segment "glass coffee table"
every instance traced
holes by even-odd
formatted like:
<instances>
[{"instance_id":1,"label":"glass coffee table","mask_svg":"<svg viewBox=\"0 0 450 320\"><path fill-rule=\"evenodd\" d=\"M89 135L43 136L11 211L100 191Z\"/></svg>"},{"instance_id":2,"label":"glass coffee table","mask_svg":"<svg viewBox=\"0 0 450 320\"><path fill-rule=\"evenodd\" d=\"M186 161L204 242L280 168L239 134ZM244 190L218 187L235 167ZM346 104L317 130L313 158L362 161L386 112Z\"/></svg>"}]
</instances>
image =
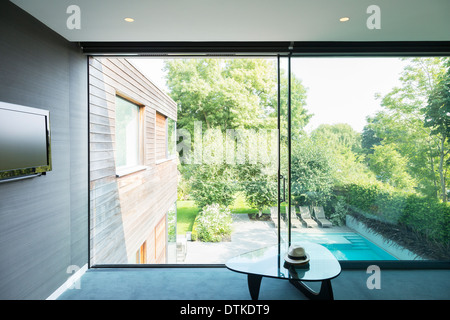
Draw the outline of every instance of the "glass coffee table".
<instances>
[{"instance_id":1,"label":"glass coffee table","mask_svg":"<svg viewBox=\"0 0 450 320\"><path fill-rule=\"evenodd\" d=\"M292 284L310 299L324 299L333 300L334 298L330 280L338 276L341 271L341 267L338 261L330 251L319 244L308 242L295 243L304 247L310 257L310 261L305 265L296 266L285 263L284 259L286 251L281 249L277 245L256 250L239 255L231 259L226 262L226 267L230 270L248 275L248 285L251 297L254 301L258 299L262 277L267 277L287 280ZM321 281L321 286L319 292L315 292L303 282Z\"/></svg>"}]
</instances>

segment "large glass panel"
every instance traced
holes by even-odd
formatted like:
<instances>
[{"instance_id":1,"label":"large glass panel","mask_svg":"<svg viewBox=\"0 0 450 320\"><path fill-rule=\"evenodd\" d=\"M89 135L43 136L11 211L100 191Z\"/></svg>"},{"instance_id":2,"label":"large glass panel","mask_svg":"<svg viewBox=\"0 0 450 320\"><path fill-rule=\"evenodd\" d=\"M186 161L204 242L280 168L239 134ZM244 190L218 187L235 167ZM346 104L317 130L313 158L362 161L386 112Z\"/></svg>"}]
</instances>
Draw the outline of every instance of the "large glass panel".
<instances>
[{"instance_id":1,"label":"large glass panel","mask_svg":"<svg viewBox=\"0 0 450 320\"><path fill-rule=\"evenodd\" d=\"M169 96L178 103L177 130L177 148L179 157L178 208L178 236L180 243L187 239L187 253L183 263L224 263L230 258L241 253L277 243L277 218L271 215L272 209L277 207L277 166L278 162L277 141L277 59L249 58L210 58L194 59L169 59L164 62Z\"/></svg>"},{"instance_id":2,"label":"large glass panel","mask_svg":"<svg viewBox=\"0 0 450 320\"><path fill-rule=\"evenodd\" d=\"M90 83L90 195L90 265L138 263L147 264L175 263L177 258L176 251L176 209L174 205L177 198L177 159L173 156L168 158L168 147L174 149L174 133L177 116L177 103L133 66L127 59L95 57L89 65ZM112 70L120 70L121 74L108 72ZM117 96L115 93L126 96L127 100ZM174 120L166 122L169 118Z\"/></svg>"},{"instance_id":3,"label":"large glass panel","mask_svg":"<svg viewBox=\"0 0 450 320\"><path fill-rule=\"evenodd\" d=\"M229 58L194 58L180 57L167 59L147 58L132 59L116 58L96 58L90 65L91 87L91 230L91 264L149 263L210 264L223 264L229 259L239 254L278 243L279 204L278 199L279 164L278 121L279 92L276 56L269 58L251 57ZM282 72L280 109L284 112L281 118L283 155L286 162L288 134L287 130L288 72L285 66ZM132 134L141 134L141 164L118 175L112 170L114 150L118 153L117 165L130 166L138 160L137 153L131 148ZM140 104L141 128L137 130L139 107L120 98L112 102L111 91L123 92L125 87L130 99ZM288 187L287 162L283 165L282 196L287 199L289 192ZM130 78L102 76L104 70L123 69ZM284 203L281 204L283 234L288 231Z\"/></svg>"},{"instance_id":4,"label":"large glass panel","mask_svg":"<svg viewBox=\"0 0 450 320\"><path fill-rule=\"evenodd\" d=\"M304 58L292 58L292 98L297 94L305 94L304 104L292 113L292 200L300 215L301 227L292 227L292 241L308 240L327 246L339 260L449 260L450 208L448 200L449 180L449 86L450 80L449 59L436 57L400 58ZM295 87L297 83L308 90L303 92Z\"/></svg>"},{"instance_id":5,"label":"large glass panel","mask_svg":"<svg viewBox=\"0 0 450 320\"><path fill-rule=\"evenodd\" d=\"M276 58L245 58L97 59L91 66L92 85L90 126L91 162L91 264L132 263L139 251L148 263L224 264L232 256L278 243L283 251L293 242L310 241L324 245L340 260L449 260L450 208L449 204L450 156L448 139L450 59L440 57L402 58L312 58L280 56ZM111 68L116 63L141 80L140 93L132 97L141 107L120 98L111 98L111 90L116 83L100 76L103 68ZM167 137L160 141L155 133L158 114L165 114ZM132 166L140 161L141 165L116 177L116 166ZM162 159L158 157L158 148L164 145L168 151ZM135 149L132 141L143 144ZM139 130L139 113L143 119ZM118 157L114 163L114 149Z\"/></svg>"}]
</instances>

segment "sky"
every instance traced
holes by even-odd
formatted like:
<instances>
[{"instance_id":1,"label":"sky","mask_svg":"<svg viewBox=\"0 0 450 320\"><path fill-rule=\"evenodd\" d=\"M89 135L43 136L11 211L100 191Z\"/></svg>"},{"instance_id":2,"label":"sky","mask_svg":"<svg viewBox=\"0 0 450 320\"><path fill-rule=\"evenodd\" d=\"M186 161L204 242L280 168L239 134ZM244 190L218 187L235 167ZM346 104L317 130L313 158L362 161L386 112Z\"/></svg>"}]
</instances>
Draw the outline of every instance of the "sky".
<instances>
[{"instance_id":1,"label":"sky","mask_svg":"<svg viewBox=\"0 0 450 320\"><path fill-rule=\"evenodd\" d=\"M313 116L305 130L309 132L321 124L349 123L357 132L362 132L367 116L374 115L380 108L381 99L375 99L375 94L379 93L383 96L391 91L393 87L400 85L399 77L406 63L398 58L292 58L291 69L294 75L299 78L307 89L307 103L306 107ZM164 91L168 91L165 85L164 73L162 69L164 60L157 58L127 59L136 66L143 74Z\"/></svg>"},{"instance_id":2,"label":"sky","mask_svg":"<svg viewBox=\"0 0 450 320\"><path fill-rule=\"evenodd\" d=\"M367 122L366 117L375 114L380 108L381 99L375 99L376 92L383 96L388 93L396 86L400 86L399 77L406 62L396 58L293 58L291 69L296 76L301 79L303 84L307 89L307 109L314 114L306 129L310 131L322 123L330 124L347 123L360 133Z\"/></svg>"}]
</instances>

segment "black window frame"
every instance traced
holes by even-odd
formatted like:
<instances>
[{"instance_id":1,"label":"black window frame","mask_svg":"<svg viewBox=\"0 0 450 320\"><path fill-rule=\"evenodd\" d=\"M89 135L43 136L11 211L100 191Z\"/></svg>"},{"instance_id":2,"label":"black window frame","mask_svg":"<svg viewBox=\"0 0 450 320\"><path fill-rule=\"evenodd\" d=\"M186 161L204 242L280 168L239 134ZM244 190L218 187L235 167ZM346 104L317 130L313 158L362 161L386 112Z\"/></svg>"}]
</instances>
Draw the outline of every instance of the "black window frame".
<instances>
[{"instance_id":1,"label":"black window frame","mask_svg":"<svg viewBox=\"0 0 450 320\"><path fill-rule=\"evenodd\" d=\"M290 41L281 42L80 42L79 45L86 56L118 57L141 56L167 57L168 58L180 56L187 57L218 57L222 56L231 57L278 57L282 56L297 57L415 57L450 56L450 41L312 41L306 42ZM410 260L384 261L345 261L340 261L342 269L365 269L369 266L374 264L384 269L450 269L450 261L440 261L426 260L422 261ZM197 268L224 267L224 265L190 264L137 265L131 264L97 265L91 266L89 257L88 268L125 268L129 267L166 268Z\"/></svg>"}]
</instances>

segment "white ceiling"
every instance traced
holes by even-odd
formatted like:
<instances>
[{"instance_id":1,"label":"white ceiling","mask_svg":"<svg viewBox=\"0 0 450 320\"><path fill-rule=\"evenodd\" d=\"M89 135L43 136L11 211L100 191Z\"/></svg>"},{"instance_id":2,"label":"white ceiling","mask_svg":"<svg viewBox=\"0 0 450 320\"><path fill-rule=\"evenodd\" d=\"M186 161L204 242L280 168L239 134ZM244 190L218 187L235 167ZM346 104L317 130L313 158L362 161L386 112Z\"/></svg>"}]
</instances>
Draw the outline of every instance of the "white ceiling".
<instances>
[{"instance_id":1,"label":"white ceiling","mask_svg":"<svg viewBox=\"0 0 450 320\"><path fill-rule=\"evenodd\" d=\"M450 41L450 0L126 0L9 0L70 41L235 41ZM369 30L365 23L370 15L366 11L369 5L378 5L381 11L381 29ZM69 5L77 5L80 9L80 30L68 29L66 22L70 15L66 12ZM344 16L350 17L350 21L343 23L338 20ZM131 17L136 20L131 23L124 22L124 17Z\"/></svg>"}]
</instances>

